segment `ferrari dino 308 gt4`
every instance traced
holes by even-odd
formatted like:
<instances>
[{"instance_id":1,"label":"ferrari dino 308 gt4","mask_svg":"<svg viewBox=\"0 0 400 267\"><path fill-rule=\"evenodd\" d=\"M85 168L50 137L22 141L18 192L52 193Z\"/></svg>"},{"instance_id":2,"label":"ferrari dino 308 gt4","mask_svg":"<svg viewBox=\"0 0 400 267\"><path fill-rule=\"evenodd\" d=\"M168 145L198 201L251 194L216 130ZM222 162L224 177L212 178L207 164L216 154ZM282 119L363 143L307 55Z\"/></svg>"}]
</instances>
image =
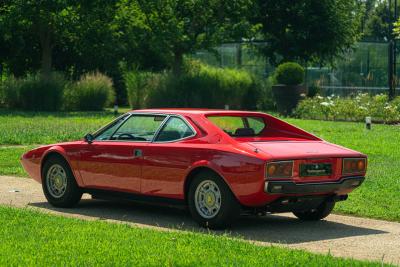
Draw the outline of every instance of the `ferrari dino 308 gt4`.
<instances>
[{"instance_id":1,"label":"ferrari dino 308 gt4","mask_svg":"<svg viewBox=\"0 0 400 267\"><path fill-rule=\"evenodd\" d=\"M192 109L148 109L128 112L94 133L86 135L83 140L43 146L25 153L21 159L23 166L30 176L41 184L48 202L57 207L72 207L80 201L83 193L90 193L94 198L105 199L118 197L140 200L156 200L163 203L182 204L188 207L194 219L201 225L212 228L223 228L230 224L242 213L268 213L291 212L301 220L319 220L329 215L337 201L346 200L349 193L364 182L368 158L361 153L329 143L307 132L269 115L257 112Z\"/></svg>"}]
</instances>

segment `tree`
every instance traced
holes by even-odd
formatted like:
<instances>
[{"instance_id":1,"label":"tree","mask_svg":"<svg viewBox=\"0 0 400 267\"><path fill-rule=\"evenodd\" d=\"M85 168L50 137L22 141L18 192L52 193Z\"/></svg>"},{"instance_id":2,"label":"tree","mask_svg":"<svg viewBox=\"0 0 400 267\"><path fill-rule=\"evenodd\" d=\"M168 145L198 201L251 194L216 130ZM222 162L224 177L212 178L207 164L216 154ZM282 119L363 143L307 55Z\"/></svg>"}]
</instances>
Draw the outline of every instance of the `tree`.
<instances>
[{"instance_id":1,"label":"tree","mask_svg":"<svg viewBox=\"0 0 400 267\"><path fill-rule=\"evenodd\" d=\"M261 31L266 42L266 46L262 50L263 54L275 65L281 62L288 61L298 61L303 62L316 61L320 63L331 62L354 44L359 36L359 27L360 17L359 6L355 0L306 0L302 1L280 0L258 0L258 13L256 16L255 21L262 24Z\"/></svg>"},{"instance_id":2,"label":"tree","mask_svg":"<svg viewBox=\"0 0 400 267\"><path fill-rule=\"evenodd\" d=\"M38 1L28 0L6 0L0 8L0 12L2 27L6 27L2 37L8 41L8 47L10 52L16 52L26 57L31 61L31 65L35 65L37 54L40 53L41 72L46 77L49 75L52 68L53 49L59 43L62 38L73 38L74 27L78 27L78 17L76 7L71 1L65 0L42 0Z\"/></svg>"},{"instance_id":3,"label":"tree","mask_svg":"<svg viewBox=\"0 0 400 267\"><path fill-rule=\"evenodd\" d=\"M384 1L380 1L371 14L368 19L366 23L366 27L364 33L364 39L368 40L377 41L387 41L392 39L392 34L390 30L390 22L394 20L394 1L392 1L392 5L389 13L389 4L387 0ZM400 0L398 3L398 9L400 6ZM389 16L391 16L391 20Z\"/></svg>"},{"instance_id":4,"label":"tree","mask_svg":"<svg viewBox=\"0 0 400 267\"><path fill-rule=\"evenodd\" d=\"M249 23L248 18L252 12L253 4L251 0L233 0L229 1L207 0L200 0L196 1L188 0L139 0L141 9L146 17L146 23L150 30L147 38L149 45L153 51L158 51L158 54L163 55L176 75L180 75L183 65L183 56L200 49L210 49L224 41L233 40L237 40L251 33L252 25Z\"/></svg>"},{"instance_id":5,"label":"tree","mask_svg":"<svg viewBox=\"0 0 400 267\"><path fill-rule=\"evenodd\" d=\"M361 15L360 32L363 34L366 28L366 25L369 19L374 12L378 0L357 0L357 2L359 6L359 11Z\"/></svg>"}]
</instances>

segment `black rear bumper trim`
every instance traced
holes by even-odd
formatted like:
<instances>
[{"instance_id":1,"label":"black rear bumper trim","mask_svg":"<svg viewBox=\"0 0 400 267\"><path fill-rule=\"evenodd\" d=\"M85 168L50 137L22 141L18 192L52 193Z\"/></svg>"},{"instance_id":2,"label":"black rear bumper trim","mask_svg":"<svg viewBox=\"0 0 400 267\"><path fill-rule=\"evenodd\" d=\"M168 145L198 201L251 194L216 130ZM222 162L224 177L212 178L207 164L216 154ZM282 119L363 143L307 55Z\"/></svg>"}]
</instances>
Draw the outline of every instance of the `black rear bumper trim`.
<instances>
[{"instance_id":1,"label":"black rear bumper trim","mask_svg":"<svg viewBox=\"0 0 400 267\"><path fill-rule=\"evenodd\" d=\"M265 181L265 192L272 194L299 194L322 193L333 193L345 189L351 189L356 188L362 184L366 177L360 176L354 177L346 177L336 182L331 182L309 183L296 183L289 181Z\"/></svg>"}]
</instances>

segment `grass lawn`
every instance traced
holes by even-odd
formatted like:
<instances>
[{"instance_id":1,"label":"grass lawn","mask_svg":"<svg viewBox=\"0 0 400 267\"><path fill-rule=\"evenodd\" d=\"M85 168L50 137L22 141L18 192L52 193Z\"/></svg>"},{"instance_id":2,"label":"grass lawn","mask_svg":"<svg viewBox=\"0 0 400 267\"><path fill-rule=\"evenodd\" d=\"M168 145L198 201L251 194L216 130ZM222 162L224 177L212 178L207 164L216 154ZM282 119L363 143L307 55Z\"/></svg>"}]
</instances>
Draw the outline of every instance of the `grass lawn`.
<instances>
[{"instance_id":1,"label":"grass lawn","mask_svg":"<svg viewBox=\"0 0 400 267\"><path fill-rule=\"evenodd\" d=\"M24 176L25 177L28 175L22 167L20 163L20 156L25 152L30 149L35 148L32 146L1 146L0 144L0 175L20 176Z\"/></svg>"},{"instance_id":2,"label":"grass lawn","mask_svg":"<svg viewBox=\"0 0 400 267\"><path fill-rule=\"evenodd\" d=\"M97 221L86 221L49 215L26 209L19 209L0 206L0 266L91 266L96 265L119 266L261 266L379 266L382 264L335 258L329 255L318 255L298 250L291 250L283 248L258 246L222 235L205 234L186 232L163 232L155 230L138 228L120 224L113 224Z\"/></svg>"},{"instance_id":3,"label":"grass lawn","mask_svg":"<svg viewBox=\"0 0 400 267\"><path fill-rule=\"evenodd\" d=\"M371 131L365 130L364 123L331 122L293 119L286 119L291 123L311 132L328 141L361 151L369 156L369 168L367 178L364 184L350 195L349 200L339 203L335 209L336 212L390 220L400 221L400 149L398 145L400 138L400 126L374 125ZM13 114L0 112L0 175L8 175L27 176L20 166L19 159L20 155L34 144L45 144L82 138L85 133L92 131L109 122L114 117L111 112L73 113L41 113L37 114L17 112ZM29 147L9 147L16 144L23 144Z\"/></svg>"},{"instance_id":4,"label":"grass lawn","mask_svg":"<svg viewBox=\"0 0 400 267\"><path fill-rule=\"evenodd\" d=\"M48 113L11 112L4 111L0 111L0 145L18 145L41 144L46 144L81 139L86 133L94 131L111 121L115 116L110 112L90 112Z\"/></svg>"}]
</instances>

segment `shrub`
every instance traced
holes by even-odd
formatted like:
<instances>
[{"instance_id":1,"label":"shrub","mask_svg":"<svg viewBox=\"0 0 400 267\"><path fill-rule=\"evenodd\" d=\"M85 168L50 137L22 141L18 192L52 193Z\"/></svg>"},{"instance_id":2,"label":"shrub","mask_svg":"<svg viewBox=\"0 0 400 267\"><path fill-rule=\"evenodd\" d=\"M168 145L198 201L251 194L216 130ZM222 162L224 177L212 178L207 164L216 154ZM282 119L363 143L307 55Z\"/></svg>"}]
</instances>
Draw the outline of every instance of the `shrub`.
<instances>
[{"instance_id":1,"label":"shrub","mask_svg":"<svg viewBox=\"0 0 400 267\"><path fill-rule=\"evenodd\" d=\"M160 74L149 72L141 72L136 70L132 71L125 72L123 76L126 88L127 89L128 101L131 107L137 109L146 107L147 99L150 92L155 90L155 88L159 87L160 79Z\"/></svg>"},{"instance_id":2,"label":"shrub","mask_svg":"<svg viewBox=\"0 0 400 267\"><path fill-rule=\"evenodd\" d=\"M275 71L275 77L276 81L278 84L291 85L299 85L303 83L304 81L304 76L305 72L303 67L297 63L291 62L285 62L287 63L280 64Z\"/></svg>"},{"instance_id":3,"label":"shrub","mask_svg":"<svg viewBox=\"0 0 400 267\"><path fill-rule=\"evenodd\" d=\"M396 99L390 102L387 95L381 94L375 96L371 96L367 94L359 94L354 97L348 97L344 98L332 96L325 97L317 96L313 98L308 98L300 102L295 113L298 117L306 119L342 120L349 121L364 121L366 116L370 116L375 121L391 123L400 121L400 110L398 107L398 103L400 103L400 99Z\"/></svg>"},{"instance_id":4,"label":"shrub","mask_svg":"<svg viewBox=\"0 0 400 267\"><path fill-rule=\"evenodd\" d=\"M311 97L310 98L314 97L319 94L321 93L321 87L317 86L319 85L313 84L309 86L307 90L307 97Z\"/></svg>"},{"instance_id":5,"label":"shrub","mask_svg":"<svg viewBox=\"0 0 400 267\"><path fill-rule=\"evenodd\" d=\"M23 78L18 78L11 77L6 80L1 87L3 101L5 106L9 108L17 108L27 110L42 111L55 111L60 109L63 92L66 82L62 75L54 73L47 78L43 78L43 76L39 74L29 75Z\"/></svg>"},{"instance_id":6,"label":"shrub","mask_svg":"<svg viewBox=\"0 0 400 267\"><path fill-rule=\"evenodd\" d=\"M400 96L398 96L392 101L392 105L396 108L399 113L400 113Z\"/></svg>"},{"instance_id":7,"label":"shrub","mask_svg":"<svg viewBox=\"0 0 400 267\"><path fill-rule=\"evenodd\" d=\"M276 103L273 96L272 87L274 83L274 79L272 75L267 79L259 80L257 81L260 87L260 93L258 101L258 109L262 110L271 111L275 111L276 109Z\"/></svg>"},{"instance_id":8,"label":"shrub","mask_svg":"<svg viewBox=\"0 0 400 267\"><path fill-rule=\"evenodd\" d=\"M65 91L64 98L64 110L101 110L115 101L115 95L112 80L105 75L97 72L98 73L91 73L83 75L80 80L74 83L70 83Z\"/></svg>"},{"instance_id":9,"label":"shrub","mask_svg":"<svg viewBox=\"0 0 400 267\"><path fill-rule=\"evenodd\" d=\"M259 102L261 90L261 83L257 82L255 78L247 72L242 70L228 69L218 68L202 64L197 61L186 61L183 72L179 78L170 73L160 74L155 87L150 93L148 99L148 105L151 107L195 107L222 108L226 105L233 109L256 109Z\"/></svg>"}]
</instances>

